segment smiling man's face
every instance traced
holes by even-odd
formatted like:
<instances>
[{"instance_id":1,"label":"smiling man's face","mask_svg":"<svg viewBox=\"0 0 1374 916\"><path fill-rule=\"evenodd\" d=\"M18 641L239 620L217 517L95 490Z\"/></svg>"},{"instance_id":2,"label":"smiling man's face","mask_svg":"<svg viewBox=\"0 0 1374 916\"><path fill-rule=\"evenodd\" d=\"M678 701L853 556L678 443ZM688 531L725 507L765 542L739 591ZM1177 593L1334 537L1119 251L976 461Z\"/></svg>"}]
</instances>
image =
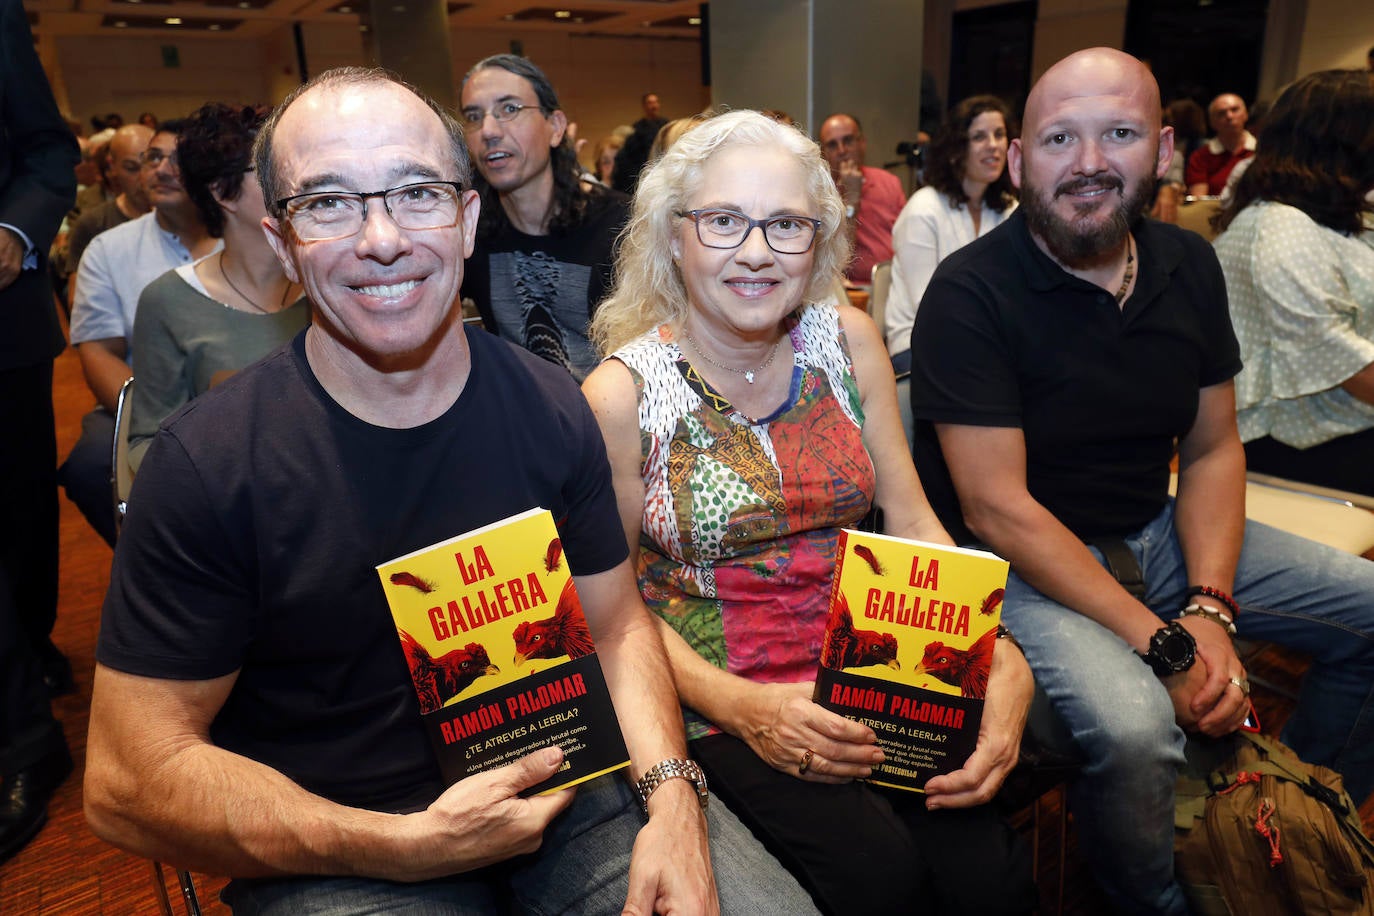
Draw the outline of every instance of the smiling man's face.
<instances>
[{"instance_id":1,"label":"smiling man's face","mask_svg":"<svg viewBox=\"0 0 1374 916\"><path fill-rule=\"evenodd\" d=\"M444 332L458 297L464 258L471 254L479 205L474 191L462 194L462 217L455 227L406 231L395 223L380 198L369 198L363 226L352 236L324 241L301 241L284 218L264 220L270 240L289 278L302 284L314 307L317 323L329 338L374 363L416 352ZM326 191L373 192L431 180L458 181L459 166L453 161L453 143L438 117L419 97L390 81L322 87L297 98L282 116L273 137L272 154L284 196Z\"/></svg>"},{"instance_id":2,"label":"smiling man's face","mask_svg":"<svg viewBox=\"0 0 1374 916\"><path fill-rule=\"evenodd\" d=\"M1120 248L1132 223L1150 201L1156 180L1165 172L1172 154L1172 129L1161 127L1158 93L1152 78L1139 62L1119 52L1097 49L1078 53L1053 66L1034 87L1027 103L1023 135L1013 142L1008 156L1012 179L1021 191L1021 203L1029 228L1061 263L1071 267L1080 267Z\"/></svg>"}]
</instances>

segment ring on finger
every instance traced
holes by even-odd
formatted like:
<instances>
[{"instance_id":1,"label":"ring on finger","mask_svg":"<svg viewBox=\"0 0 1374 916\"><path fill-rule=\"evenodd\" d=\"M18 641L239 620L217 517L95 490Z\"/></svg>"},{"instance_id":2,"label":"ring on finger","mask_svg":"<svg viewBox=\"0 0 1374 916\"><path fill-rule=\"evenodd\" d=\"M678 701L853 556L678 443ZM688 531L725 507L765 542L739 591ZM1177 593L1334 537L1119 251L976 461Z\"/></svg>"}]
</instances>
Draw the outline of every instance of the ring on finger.
<instances>
[{"instance_id":1,"label":"ring on finger","mask_svg":"<svg viewBox=\"0 0 1374 916\"><path fill-rule=\"evenodd\" d=\"M1229 677L1229 683L1234 685L1241 690L1242 694L1248 697L1251 691L1250 684L1247 677L1242 676L1238 677Z\"/></svg>"},{"instance_id":2,"label":"ring on finger","mask_svg":"<svg viewBox=\"0 0 1374 916\"><path fill-rule=\"evenodd\" d=\"M798 766L798 771L799 775L805 775L808 771L815 756L814 750L808 748L803 755Z\"/></svg>"}]
</instances>

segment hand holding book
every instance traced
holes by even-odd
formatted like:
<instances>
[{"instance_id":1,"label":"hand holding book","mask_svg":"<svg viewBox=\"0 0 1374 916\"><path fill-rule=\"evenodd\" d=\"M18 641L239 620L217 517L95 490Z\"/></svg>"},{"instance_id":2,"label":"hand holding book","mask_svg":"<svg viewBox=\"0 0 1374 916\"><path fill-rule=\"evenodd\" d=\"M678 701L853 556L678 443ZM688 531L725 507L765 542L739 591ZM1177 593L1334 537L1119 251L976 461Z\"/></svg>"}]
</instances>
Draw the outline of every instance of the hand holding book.
<instances>
[{"instance_id":1,"label":"hand holding book","mask_svg":"<svg viewBox=\"0 0 1374 916\"><path fill-rule=\"evenodd\" d=\"M893 788L924 792L929 782L938 798L931 807L974 805L991 797L1015 761L1033 684L1020 652L997 635L1008 570L1007 562L987 552L848 530L842 531L816 686L816 702L873 729L884 755L869 780Z\"/></svg>"},{"instance_id":2,"label":"hand holding book","mask_svg":"<svg viewBox=\"0 0 1374 916\"><path fill-rule=\"evenodd\" d=\"M1021 739L1034 690L1034 682L1030 668L1020 651L1009 639L997 640L983 714L975 749L960 769L931 779L925 786L928 809L968 807L988 802L995 794L1019 759Z\"/></svg>"},{"instance_id":3,"label":"hand holding book","mask_svg":"<svg viewBox=\"0 0 1374 916\"><path fill-rule=\"evenodd\" d=\"M415 875L411 880L427 880L483 867L538 850L548 823L570 805L576 793L575 788L525 798L529 790L554 778L565 761L561 750L555 746L541 749L507 765L468 776L449 787L427 810L415 816L429 820L428 828L418 839L426 855L442 849L445 858L429 872Z\"/></svg>"},{"instance_id":4,"label":"hand holding book","mask_svg":"<svg viewBox=\"0 0 1374 916\"><path fill-rule=\"evenodd\" d=\"M874 732L868 727L822 707L813 701L814 685L809 683L771 684L747 683L735 705L738 713L727 729L743 739L758 756L778 771L813 782L840 783L869 776L882 757ZM799 772L799 764L808 750L813 753L805 773Z\"/></svg>"}]
</instances>

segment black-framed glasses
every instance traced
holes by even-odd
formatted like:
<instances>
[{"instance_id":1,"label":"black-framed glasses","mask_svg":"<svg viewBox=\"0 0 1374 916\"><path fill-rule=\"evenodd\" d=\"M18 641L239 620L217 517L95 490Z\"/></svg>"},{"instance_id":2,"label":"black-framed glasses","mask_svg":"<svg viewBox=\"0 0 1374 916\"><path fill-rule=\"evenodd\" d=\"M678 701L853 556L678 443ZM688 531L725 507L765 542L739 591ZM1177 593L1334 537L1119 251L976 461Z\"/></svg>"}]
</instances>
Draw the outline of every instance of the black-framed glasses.
<instances>
[{"instance_id":1,"label":"black-framed glasses","mask_svg":"<svg viewBox=\"0 0 1374 916\"><path fill-rule=\"evenodd\" d=\"M324 191L302 194L278 200L276 205L301 241L323 241L351 237L363 227L367 214L367 200L380 197L388 214L400 228L408 230L442 229L456 226L460 220L462 187L458 182L432 181L414 183L375 192Z\"/></svg>"},{"instance_id":2,"label":"black-framed glasses","mask_svg":"<svg viewBox=\"0 0 1374 916\"><path fill-rule=\"evenodd\" d=\"M149 148L140 154L139 161L142 166L154 169L158 168L165 161L170 163L173 168L180 167L176 151L165 153L161 150L154 148Z\"/></svg>"},{"instance_id":3,"label":"black-framed glasses","mask_svg":"<svg viewBox=\"0 0 1374 916\"><path fill-rule=\"evenodd\" d=\"M755 219L737 211L725 209L699 209L676 213L680 217L692 219L696 226L697 237L703 246L719 249L733 249L741 246L755 227L760 227L769 248L778 254L801 254L810 250L822 224L821 220L802 216L786 215Z\"/></svg>"},{"instance_id":4,"label":"black-framed glasses","mask_svg":"<svg viewBox=\"0 0 1374 916\"><path fill-rule=\"evenodd\" d=\"M462 109L461 117L465 131L472 132L480 129L488 115L498 122L508 122L514 120L523 110L540 110L540 105L532 105L511 101L502 101L489 110L474 107Z\"/></svg>"}]
</instances>

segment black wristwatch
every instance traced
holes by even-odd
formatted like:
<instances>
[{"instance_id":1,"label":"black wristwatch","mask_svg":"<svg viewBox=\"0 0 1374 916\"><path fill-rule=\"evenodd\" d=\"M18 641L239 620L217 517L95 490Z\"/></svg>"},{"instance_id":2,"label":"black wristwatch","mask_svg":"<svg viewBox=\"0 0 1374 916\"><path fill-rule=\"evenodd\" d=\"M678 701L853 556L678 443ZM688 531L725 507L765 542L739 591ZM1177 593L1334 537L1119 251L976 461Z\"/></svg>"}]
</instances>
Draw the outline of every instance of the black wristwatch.
<instances>
[{"instance_id":1,"label":"black wristwatch","mask_svg":"<svg viewBox=\"0 0 1374 916\"><path fill-rule=\"evenodd\" d=\"M1196 642L1190 633L1176 621L1161 628L1151 636L1148 651L1138 654L1157 676L1164 677L1189 670L1195 662Z\"/></svg>"}]
</instances>

